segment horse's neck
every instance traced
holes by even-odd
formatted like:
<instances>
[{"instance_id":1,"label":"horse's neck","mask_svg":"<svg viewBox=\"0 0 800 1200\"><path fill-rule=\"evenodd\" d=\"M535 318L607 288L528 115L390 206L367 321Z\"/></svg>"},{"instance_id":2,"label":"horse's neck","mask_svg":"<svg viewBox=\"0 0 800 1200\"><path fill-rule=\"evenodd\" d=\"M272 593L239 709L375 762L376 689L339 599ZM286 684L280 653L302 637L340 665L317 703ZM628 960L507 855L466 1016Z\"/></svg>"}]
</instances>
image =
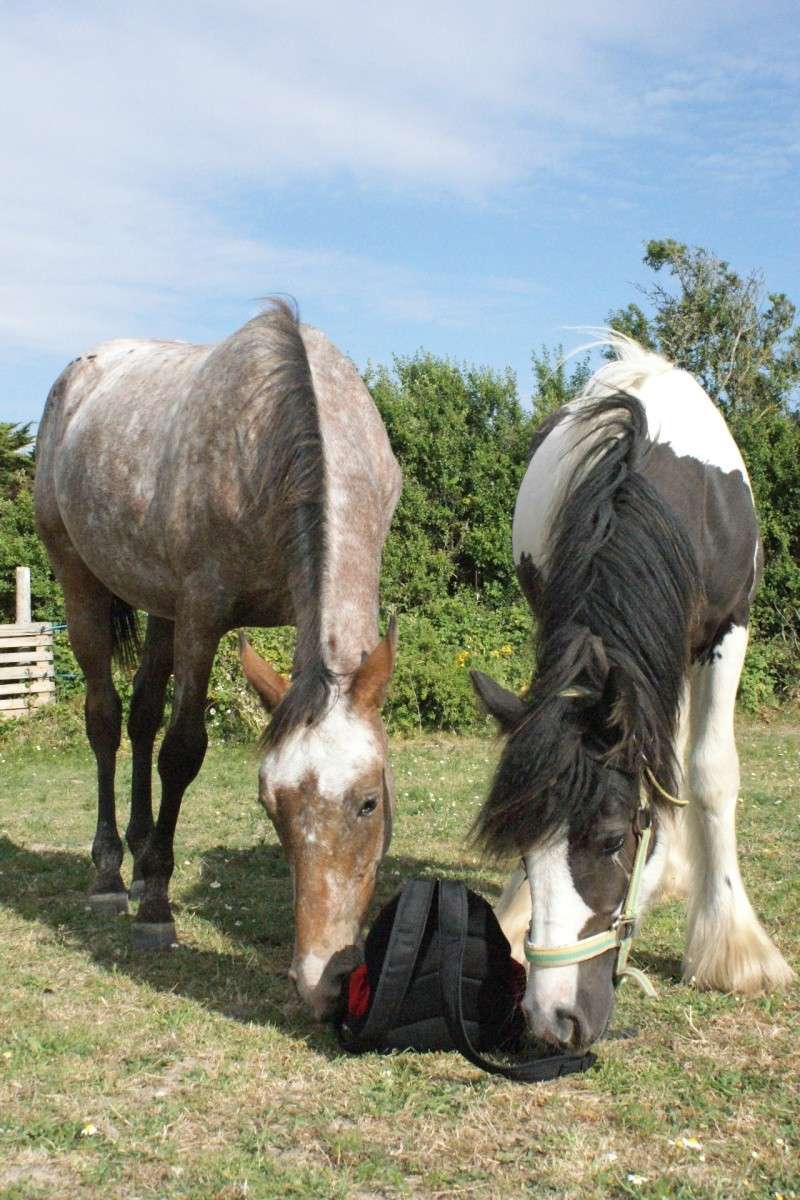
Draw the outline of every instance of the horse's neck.
<instances>
[{"instance_id":1,"label":"horse's neck","mask_svg":"<svg viewBox=\"0 0 800 1200\"><path fill-rule=\"evenodd\" d=\"M346 478L337 479L333 474L328 491L326 509L326 559L320 619L321 654L327 666L337 673L347 674L357 670L364 654L372 651L378 640L378 602L380 547L370 535L376 524L375 513L371 514L363 496L348 487Z\"/></svg>"},{"instance_id":2,"label":"horse's neck","mask_svg":"<svg viewBox=\"0 0 800 1200\"><path fill-rule=\"evenodd\" d=\"M353 364L318 331L302 327L313 379L326 465L325 528L325 566L321 599L320 648L325 664L336 673L349 674L358 668L364 654L373 651L378 639L378 602L381 553L401 481L380 416Z\"/></svg>"}]
</instances>

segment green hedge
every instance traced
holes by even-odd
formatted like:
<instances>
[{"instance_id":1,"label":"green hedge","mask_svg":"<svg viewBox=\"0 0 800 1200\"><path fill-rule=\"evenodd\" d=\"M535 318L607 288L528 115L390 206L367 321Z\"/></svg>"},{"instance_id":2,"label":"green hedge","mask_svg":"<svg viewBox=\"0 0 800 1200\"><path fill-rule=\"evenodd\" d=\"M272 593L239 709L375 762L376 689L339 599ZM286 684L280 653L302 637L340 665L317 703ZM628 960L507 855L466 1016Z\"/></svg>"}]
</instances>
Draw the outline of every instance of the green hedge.
<instances>
[{"instance_id":1,"label":"green hedge","mask_svg":"<svg viewBox=\"0 0 800 1200\"><path fill-rule=\"evenodd\" d=\"M403 733L428 729L463 731L489 727L473 701L468 669L483 669L518 691L528 682L533 661L532 620L520 596L511 558L511 518L533 431L540 419L574 394L590 372L586 358L567 370L558 364L558 354L545 351L533 358L536 388L532 413L521 406L513 373L457 364L422 352L368 372L366 378L404 472L404 487L382 560L382 620L394 611L399 619L399 657L386 712L390 730ZM712 256L668 241L649 243L646 261L655 271L669 269L680 282L677 298L658 285L650 294L652 317L633 304L613 315L614 324L697 371L726 414L750 469L767 556L765 578L753 612L753 633L739 698L749 709L800 696L800 420L792 399L800 379L800 333L794 325L794 309L784 296L770 296L762 304L753 280L742 280ZM63 601L34 528L31 493L32 462L18 453L30 437L27 429L0 425L0 621L13 619L13 568L30 564L35 618L62 622ZM241 676L233 634L221 643L210 685L208 720L211 733L222 738L255 738L265 718ZM83 685L64 635L55 639L59 692L72 714ZM292 630L252 630L253 644L281 670L289 670L293 641ZM122 696L130 694L130 679L119 675Z\"/></svg>"}]
</instances>

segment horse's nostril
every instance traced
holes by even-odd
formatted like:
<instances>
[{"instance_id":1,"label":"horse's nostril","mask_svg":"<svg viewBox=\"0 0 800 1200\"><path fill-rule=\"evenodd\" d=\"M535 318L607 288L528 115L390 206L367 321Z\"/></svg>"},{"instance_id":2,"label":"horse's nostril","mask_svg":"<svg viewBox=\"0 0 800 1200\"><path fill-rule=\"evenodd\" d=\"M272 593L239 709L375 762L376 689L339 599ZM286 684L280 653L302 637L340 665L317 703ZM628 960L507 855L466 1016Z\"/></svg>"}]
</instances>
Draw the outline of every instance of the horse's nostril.
<instances>
[{"instance_id":1,"label":"horse's nostril","mask_svg":"<svg viewBox=\"0 0 800 1200\"><path fill-rule=\"evenodd\" d=\"M564 1008L557 1008L555 1012L557 1034L560 1044L566 1049L576 1049L582 1047L585 1043L585 1031L583 1023L577 1012Z\"/></svg>"}]
</instances>

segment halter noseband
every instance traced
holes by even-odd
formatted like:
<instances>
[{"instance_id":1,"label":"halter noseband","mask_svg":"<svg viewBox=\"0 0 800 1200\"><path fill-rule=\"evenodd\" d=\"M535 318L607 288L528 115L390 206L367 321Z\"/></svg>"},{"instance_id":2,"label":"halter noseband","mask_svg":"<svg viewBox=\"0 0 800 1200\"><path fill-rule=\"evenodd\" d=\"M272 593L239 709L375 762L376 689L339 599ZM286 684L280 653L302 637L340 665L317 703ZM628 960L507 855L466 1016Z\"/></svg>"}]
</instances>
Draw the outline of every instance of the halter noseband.
<instances>
[{"instance_id":1,"label":"halter noseband","mask_svg":"<svg viewBox=\"0 0 800 1200\"><path fill-rule=\"evenodd\" d=\"M611 950L617 950L614 978L616 983L627 977L633 978L650 998L656 996L655 988L641 970L627 965L638 918L638 901L641 882L652 834L652 814L649 794L643 782L640 788L639 806L633 824L637 847L625 897L620 911L609 929L568 945L551 947L537 946L527 937L524 945L525 957L533 966L547 968L578 964ZM689 801L671 795L658 782L649 768L645 766L645 772L650 782L663 798L678 806L685 806Z\"/></svg>"}]
</instances>

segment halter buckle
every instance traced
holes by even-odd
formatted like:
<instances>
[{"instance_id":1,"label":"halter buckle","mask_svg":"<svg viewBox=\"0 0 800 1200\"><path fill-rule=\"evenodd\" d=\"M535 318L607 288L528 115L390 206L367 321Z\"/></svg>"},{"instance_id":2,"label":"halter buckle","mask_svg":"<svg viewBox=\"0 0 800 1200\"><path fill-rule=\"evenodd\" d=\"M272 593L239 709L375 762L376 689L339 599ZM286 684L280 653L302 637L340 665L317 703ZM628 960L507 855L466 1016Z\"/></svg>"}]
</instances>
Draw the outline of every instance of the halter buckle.
<instances>
[{"instance_id":1,"label":"halter buckle","mask_svg":"<svg viewBox=\"0 0 800 1200\"><path fill-rule=\"evenodd\" d=\"M620 916L615 923L614 928L620 943L631 939L634 935L636 920L636 916Z\"/></svg>"}]
</instances>

